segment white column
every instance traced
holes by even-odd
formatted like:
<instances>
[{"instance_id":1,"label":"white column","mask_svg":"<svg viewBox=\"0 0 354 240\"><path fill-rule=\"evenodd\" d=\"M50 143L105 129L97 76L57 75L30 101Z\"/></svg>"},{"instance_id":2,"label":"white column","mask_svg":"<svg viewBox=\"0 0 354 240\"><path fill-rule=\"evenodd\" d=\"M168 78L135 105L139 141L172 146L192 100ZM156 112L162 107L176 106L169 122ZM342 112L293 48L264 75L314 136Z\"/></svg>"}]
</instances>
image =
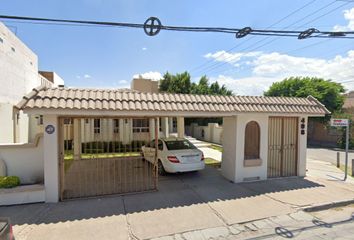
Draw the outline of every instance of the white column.
<instances>
[{"instance_id":1,"label":"white column","mask_svg":"<svg viewBox=\"0 0 354 240\"><path fill-rule=\"evenodd\" d=\"M152 118L150 118L149 121L149 126L150 140L156 139L155 138L155 120Z\"/></svg>"},{"instance_id":2,"label":"white column","mask_svg":"<svg viewBox=\"0 0 354 240\"><path fill-rule=\"evenodd\" d=\"M58 119L56 115L43 115L44 125L45 130L50 125L55 128L53 133L49 134L45 131L44 134L44 142L43 146L44 152L44 178L46 202L59 202L59 165L58 161L59 157L58 144Z\"/></svg>"},{"instance_id":3,"label":"white column","mask_svg":"<svg viewBox=\"0 0 354 240\"><path fill-rule=\"evenodd\" d=\"M237 133L237 117L224 117L223 120L223 137L222 135L223 149L222 156L221 169L222 175L229 180L234 182L236 178L236 165Z\"/></svg>"},{"instance_id":4,"label":"white column","mask_svg":"<svg viewBox=\"0 0 354 240\"><path fill-rule=\"evenodd\" d=\"M74 119L73 125L74 131L73 141L74 147L74 160L80 160L81 156L81 120L79 119Z\"/></svg>"},{"instance_id":5,"label":"white column","mask_svg":"<svg viewBox=\"0 0 354 240\"><path fill-rule=\"evenodd\" d=\"M302 116L304 117L299 117L298 130L297 129L298 133L298 176L304 177L305 175L306 177L306 173L307 149L307 133L308 117L306 116ZM301 119L304 118L305 120L305 134L303 135L301 135Z\"/></svg>"},{"instance_id":6,"label":"white column","mask_svg":"<svg viewBox=\"0 0 354 240\"><path fill-rule=\"evenodd\" d=\"M184 123L184 117L177 117L177 134L179 138L183 138L185 134Z\"/></svg>"},{"instance_id":7,"label":"white column","mask_svg":"<svg viewBox=\"0 0 354 240\"><path fill-rule=\"evenodd\" d=\"M166 138L170 137L169 136L169 118L167 117L162 117L161 120L161 125L162 131Z\"/></svg>"},{"instance_id":8,"label":"white column","mask_svg":"<svg viewBox=\"0 0 354 240\"><path fill-rule=\"evenodd\" d=\"M169 133L173 133L174 132L173 129L173 117L168 117Z\"/></svg>"}]
</instances>

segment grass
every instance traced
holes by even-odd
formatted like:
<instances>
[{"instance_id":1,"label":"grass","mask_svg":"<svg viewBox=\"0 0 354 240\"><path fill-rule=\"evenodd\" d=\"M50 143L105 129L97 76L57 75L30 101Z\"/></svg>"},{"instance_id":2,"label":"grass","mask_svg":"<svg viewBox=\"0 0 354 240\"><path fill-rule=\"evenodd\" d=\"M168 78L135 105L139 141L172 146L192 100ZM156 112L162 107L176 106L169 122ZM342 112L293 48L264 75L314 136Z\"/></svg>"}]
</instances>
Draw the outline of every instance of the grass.
<instances>
[{"instance_id":1,"label":"grass","mask_svg":"<svg viewBox=\"0 0 354 240\"><path fill-rule=\"evenodd\" d=\"M348 166L348 172L347 170L348 176L350 176L354 178L354 176L352 176L352 172L350 166ZM342 165L340 165L340 171L341 169L344 173L345 171L345 165L340 164Z\"/></svg>"},{"instance_id":2,"label":"grass","mask_svg":"<svg viewBox=\"0 0 354 240\"><path fill-rule=\"evenodd\" d=\"M221 162L218 161L212 158L205 158L204 161L206 165L217 167L221 167Z\"/></svg>"},{"instance_id":3,"label":"grass","mask_svg":"<svg viewBox=\"0 0 354 240\"><path fill-rule=\"evenodd\" d=\"M223 147L218 145L213 144L208 147L211 148L220 152L223 152Z\"/></svg>"},{"instance_id":4,"label":"grass","mask_svg":"<svg viewBox=\"0 0 354 240\"><path fill-rule=\"evenodd\" d=\"M124 153L103 153L91 154L85 153L81 154L81 159L102 158L108 158L121 157L125 157L140 156L140 153L138 152L126 152ZM65 172L69 169L73 162L74 158L73 151L66 151L64 155L64 168Z\"/></svg>"}]
</instances>

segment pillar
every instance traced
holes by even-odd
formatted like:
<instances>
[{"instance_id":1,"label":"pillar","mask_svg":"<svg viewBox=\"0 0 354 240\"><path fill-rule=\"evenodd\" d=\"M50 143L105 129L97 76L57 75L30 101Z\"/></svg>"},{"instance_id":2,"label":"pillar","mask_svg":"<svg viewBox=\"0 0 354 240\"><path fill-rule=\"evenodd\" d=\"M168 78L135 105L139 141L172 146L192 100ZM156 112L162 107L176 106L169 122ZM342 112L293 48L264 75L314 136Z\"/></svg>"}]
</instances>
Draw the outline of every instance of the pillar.
<instances>
[{"instance_id":1,"label":"pillar","mask_svg":"<svg viewBox=\"0 0 354 240\"><path fill-rule=\"evenodd\" d=\"M184 117L177 117L177 134L179 138L184 138L185 133L184 124Z\"/></svg>"},{"instance_id":2,"label":"pillar","mask_svg":"<svg viewBox=\"0 0 354 240\"><path fill-rule=\"evenodd\" d=\"M156 139L155 138L155 119L151 118L149 118L149 126L150 140Z\"/></svg>"},{"instance_id":3,"label":"pillar","mask_svg":"<svg viewBox=\"0 0 354 240\"><path fill-rule=\"evenodd\" d=\"M162 131L165 137L168 138L169 136L169 118L167 117L162 117L161 120L161 125Z\"/></svg>"},{"instance_id":4,"label":"pillar","mask_svg":"<svg viewBox=\"0 0 354 240\"><path fill-rule=\"evenodd\" d=\"M306 166L307 154L306 156L307 150L307 130L308 120L307 116L303 116L305 117L299 117L298 122L299 120L298 127L299 125L298 130L298 176L304 177L305 175L306 177ZM301 119L304 118L305 122L304 121L305 127L305 134L302 135L300 129L301 123L302 125Z\"/></svg>"},{"instance_id":5,"label":"pillar","mask_svg":"<svg viewBox=\"0 0 354 240\"><path fill-rule=\"evenodd\" d=\"M169 133L173 133L174 132L173 129L173 117L168 117L168 121Z\"/></svg>"},{"instance_id":6,"label":"pillar","mask_svg":"<svg viewBox=\"0 0 354 240\"><path fill-rule=\"evenodd\" d=\"M44 152L44 174L45 196L45 202L59 202L59 165L58 161L59 157L58 140L58 119L56 115L44 115L43 118L45 131L44 132L43 150ZM45 130L50 130L51 127L54 131L49 133Z\"/></svg>"},{"instance_id":7,"label":"pillar","mask_svg":"<svg viewBox=\"0 0 354 240\"><path fill-rule=\"evenodd\" d=\"M81 158L81 120L79 119L74 119L73 124L73 129L74 133L73 140L73 147L74 147L73 151L74 155L73 154L74 160L80 160Z\"/></svg>"},{"instance_id":8,"label":"pillar","mask_svg":"<svg viewBox=\"0 0 354 240\"><path fill-rule=\"evenodd\" d=\"M222 138L223 146L221 169L222 175L227 179L233 182L235 181L236 177L236 159L237 151L236 153L237 128L237 117L224 117L223 120L223 130L224 130Z\"/></svg>"}]
</instances>

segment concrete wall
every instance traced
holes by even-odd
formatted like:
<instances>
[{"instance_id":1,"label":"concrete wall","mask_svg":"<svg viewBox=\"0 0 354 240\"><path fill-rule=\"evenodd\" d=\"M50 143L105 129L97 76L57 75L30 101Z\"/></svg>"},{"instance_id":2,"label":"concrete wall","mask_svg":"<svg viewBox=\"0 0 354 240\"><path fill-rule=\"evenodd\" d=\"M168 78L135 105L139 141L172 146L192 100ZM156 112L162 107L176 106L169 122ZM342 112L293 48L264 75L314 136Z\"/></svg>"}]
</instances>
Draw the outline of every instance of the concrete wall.
<instances>
[{"instance_id":1,"label":"concrete wall","mask_svg":"<svg viewBox=\"0 0 354 240\"><path fill-rule=\"evenodd\" d=\"M261 114L246 114L237 116L237 133L236 162L236 173L235 182L241 182L247 180L263 180L267 178L267 167L268 145L268 122L269 116ZM260 130L260 155L261 163L259 166L245 167L244 156L245 130L247 123L251 121L255 121L259 124ZM227 132L226 128L224 134Z\"/></svg>"},{"instance_id":2,"label":"concrete wall","mask_svg":"<svg viewBox=\"0 0 354 240\"><path fill-rule=\"evenodd\" d=\"M209 123L208 126L200 126L199 127L197 123L193 123L189 126L186 126L185 129L187 135L203 141L211 142L219 144L222 144L222 141L223 127L218 125L218 123ZM203 134L203 130L204 132L204 137Z\"/></svg>"},{"instance_id":3,"label":"concrete wall","mask_svg":"<svg viewBox=\"0 0 354 240\"><path fill-rule=\"evenodd\" d=\"M44 178L43 155L43 137L39 134L33 143L23 144L0 144L0 158L6 163L7 176L19 176L22 184L27 184L42 183Z\"/></svg>"},{"instance_id":4,"label":"concrete wall","mask_svg":"<svg viewBox=\"0 0 354 240\"><path fill-rule=\"evenodd\" d=\"M305 120L305 126L307 126L308 122L308 117L306 116L301 116L303 117L299 117L298 128L298 167L297 172L298 170L298 176L302 176L302 177L306 176L306 170L307 150L307 133L306 131L304 135L301 135L301 131L300 129L301 123L301 119L304 118Z\"/></svg>"},{"instance_id":5,"label":"concrete wall","mask_svg":"<svg viewBox=\"0 0 354 240\"><path fill-rule=\"evenodd\" d=\"M44 180L45 188L46 202L58 202L59 200L59 155L58 142L59 134L58 136L59 131L58 126L58 117L55 115L44 115L44 128L49 125L51 125L56 129L52 134L44 133L44 149L43 153L44 159Z\"/></svg>"},{"instance_id":6,"label":"concrete wall","mask_svg":"<svg viewBox=\"0 0 354 240\"><path fill-rule=\"evenodd\" d=\"M223 135L223 145L222 160L221 167L223 176L231 181L235 182L236 168L236 152L235 150L237 146L237 117L224 117L223 120L223 126L225 131Z\"/></svg>"}]
</instances>

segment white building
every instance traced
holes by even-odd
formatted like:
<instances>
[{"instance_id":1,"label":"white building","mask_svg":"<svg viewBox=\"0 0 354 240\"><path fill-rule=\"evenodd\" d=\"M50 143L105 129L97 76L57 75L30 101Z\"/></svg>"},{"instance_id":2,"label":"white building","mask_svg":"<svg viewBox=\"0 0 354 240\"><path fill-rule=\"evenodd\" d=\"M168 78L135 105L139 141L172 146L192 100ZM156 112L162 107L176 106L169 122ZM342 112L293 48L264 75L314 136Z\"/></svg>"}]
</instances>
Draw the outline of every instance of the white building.
<instances>
[{"instance_id":1,"label":"white building","mask_svg":"<svg viewBox=\"0 0 354 240\"><path fill-rule=\"evenodd\" d=\"M38 125L41 121L40 116L28 116L20 112L15 112L13 106L17 104L19 100L21 100L23 96L34 88L43 85L50 87L53 86L63 85L64 81L59 76L52 72L53 77L49 80L50 72L43 72L48 74L44 77L38 71L38 56L30 49L13 33L3 24L0 21L0 108L0 143L27 142L33 140L38 130Z\"/></svg>"}]
</instances>

